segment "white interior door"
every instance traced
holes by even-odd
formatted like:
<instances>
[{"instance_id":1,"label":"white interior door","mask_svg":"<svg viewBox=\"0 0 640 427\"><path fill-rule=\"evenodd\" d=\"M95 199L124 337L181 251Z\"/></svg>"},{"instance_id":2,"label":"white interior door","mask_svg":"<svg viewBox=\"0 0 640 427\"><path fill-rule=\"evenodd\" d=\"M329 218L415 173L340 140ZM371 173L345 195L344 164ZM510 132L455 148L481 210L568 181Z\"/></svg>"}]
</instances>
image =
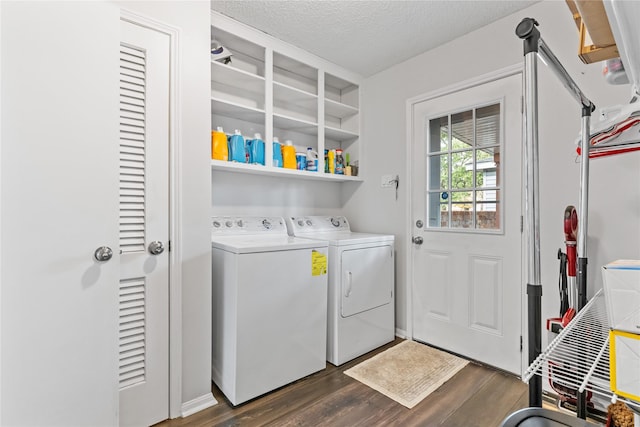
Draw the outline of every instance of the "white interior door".
<instances>
[{"instance_id":1,"label":"white interior door","mask_svg":"<svg viewBox=\"0 0 640 427\"><path fill-rule=\"evenodd\" d=\"M169 314L169 265L168 261L169 215L169 129L170 39L168 35L121 20L120 77L120 206L120 227L119 231L121 256L119 296L119 345L120 425L150 425L169 418L169 342L168 338Z\"/></svg>"},{"instance_id":2,"label":"white interior door","mask_svg":"<svg viewBox=\"0 0 640 427\"><path fill-rule=\"evenodd\" d=\"M119 258L117 252L117 178L118 98L118 60L119 8L110 2L0 2L2 116L1 121L1 257L0 272L2 293L0 345L1 355L1 426L112 426L117 424L117 290ZM106 245L115 252L109 261L99 262L94 258L94 250Z\"/></svg>"},{"instance_id":3,"label":"white interior door","mask_svg":"<svg viewBox=\"0 0 640 427\"><path fill-rule=\"evenodd\" d=\"M413 331L415 339L515 373L521 374L521 189L520 157L521 135L521 75L517 74L415 104L413 109L412 198Z\"/></svg>"}]
</instances>

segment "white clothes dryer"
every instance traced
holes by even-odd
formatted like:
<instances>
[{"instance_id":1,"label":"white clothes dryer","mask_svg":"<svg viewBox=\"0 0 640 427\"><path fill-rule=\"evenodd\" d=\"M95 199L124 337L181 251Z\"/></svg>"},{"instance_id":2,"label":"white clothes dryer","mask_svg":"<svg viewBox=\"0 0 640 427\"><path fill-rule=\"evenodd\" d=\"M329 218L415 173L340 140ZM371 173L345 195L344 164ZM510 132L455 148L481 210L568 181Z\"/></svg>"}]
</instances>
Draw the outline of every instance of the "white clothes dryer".
<instances>
[{"instance_id":1,"label":"white clothes dryer","mask_svg":"<svg viewBox=\"0 0 640 427\"><path fill-rule=\"evenodd\" d=\"M213 303L212 332L212 379L234 406L318 371L326 368L327 292L327 242L289 237L283 217L212 217L212 299Z\"/></svg>"},{"instance_id":2,"label":"white clothes dryer","mask_svg":"<svg viewBox=\"0 0 640 427\"><path fill-rule=\"evenodd\" d=\"M327 360L337 366L342 364L394 340L395 336L394 297L394 235L387 235L352 232L346 218L342 216L305 216L286 218L289 235L325 242L329 243L329 279L328 302Z\"/></svg>"}]
</instances>

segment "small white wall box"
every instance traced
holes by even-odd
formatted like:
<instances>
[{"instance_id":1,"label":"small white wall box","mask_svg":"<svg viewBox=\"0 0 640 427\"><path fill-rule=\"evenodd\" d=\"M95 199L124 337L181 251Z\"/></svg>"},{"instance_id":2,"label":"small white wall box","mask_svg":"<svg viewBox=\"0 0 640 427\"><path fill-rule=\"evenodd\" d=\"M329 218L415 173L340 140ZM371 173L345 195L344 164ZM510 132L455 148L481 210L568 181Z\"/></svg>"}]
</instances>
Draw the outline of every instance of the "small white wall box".
<instances>
[{"instance_id":1,"label":"small white wall box","mask_svg":"<svg viewBox=\"0 0 640 427\"><path fill-rule=\"evenodd\" d=\"M636 401L640 401L640 335L616 330L610 330L610 387L613 392L620 396L626 397Z\"/></svg>"},{"instance_id":2,"label":"small white wall box","mask_svg":"<svg viewBox=\"0 0 640 427\"><path fill-rule=\"evenodd\" d=\"M640 260L617 260L602 267L605 296L605 300L611 329L621 331L625 331L634 334L640 334Z\"/></svg>"}]
</instances>

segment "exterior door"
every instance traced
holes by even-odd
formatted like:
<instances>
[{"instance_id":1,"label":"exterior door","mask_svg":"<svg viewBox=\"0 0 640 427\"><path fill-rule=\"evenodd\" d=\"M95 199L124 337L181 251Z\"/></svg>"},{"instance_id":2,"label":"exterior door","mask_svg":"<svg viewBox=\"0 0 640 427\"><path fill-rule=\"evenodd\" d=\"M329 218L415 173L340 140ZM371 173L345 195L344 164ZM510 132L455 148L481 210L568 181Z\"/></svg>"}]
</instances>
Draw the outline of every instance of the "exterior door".
<instances>
[{"instance_id":1,"label":"exterior door","mask_svg":"<svg viewBox=\"0 0 640 427\"><path fill-rule=\"evenodd\" d=\"M119 267L118 244L118 172L118 73L119 7L109 2L0 2L1 106L0 227L1 333L0 426L117 426L117 288ZM110 260L98 263L93 254L101 246L111 247L113 254Z\"/></svg>"},{"instance_id":2,"label":"exterior door","mask_svg":"<svg viewBox=\"0 0 640 427\"><path fill-rule=\"evenodd\" d=\"M521 373L521 191L520 153L521 139L521 75L517 74L415 104L413 108L412 198L413 334L415 339L517 374Z\"/></svg>"},{"instance_id":3,"label":"exterior door","mask_svg":"<svg viewBox=\"0 0 640 427\"><path fill-rule=\"evenodd\" d=\"M169 418L169 339L169 266L168 261L169 213L169 129L170 39L168 35L122 20L120 54L120 95L119 230L120 270L119 293L119 353L120 425L150 425Z\"/></svg>"}]
</instances>

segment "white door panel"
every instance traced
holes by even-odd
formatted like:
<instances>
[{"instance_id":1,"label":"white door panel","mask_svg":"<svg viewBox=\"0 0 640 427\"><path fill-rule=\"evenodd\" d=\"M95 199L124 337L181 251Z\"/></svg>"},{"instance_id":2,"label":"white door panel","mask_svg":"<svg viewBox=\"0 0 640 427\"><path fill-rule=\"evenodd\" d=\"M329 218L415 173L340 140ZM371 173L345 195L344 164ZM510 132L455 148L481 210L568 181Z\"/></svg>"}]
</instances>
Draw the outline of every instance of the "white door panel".
<instances>
[{"instance_id":1,"label":"white door panel","mask_svg":"<svg viewBox=\"0 0 640 427\"><path fill-rule=\"evenodd\" d=\"M120 425L150 425L168 418L169 387L168 376L168 316L169 302L168 238L169 234L168 213L169 176L168 172L169 76L169 36L122 20L121 27L120 72L120 206L120 248L121 254L119 304L119 345ZM150 254L150 246L154 241L162 243L165 250L158 254Z\"/></svg>"},{"instance_id":2,"label":"white door panel","mask_svg":"<svg viewBox=\"0 0 640 427\"><path fill-rule=\"evenodd\" d=\"M118 134L118 59L119 9L113 4L102 2L52 2L0 2L1 17L2 91L1 235L2 255L0 269L2 287L1 326L1 425L80 426L117 426L117 288L119 268L117 214L114 207L118 204L117 146ZM112 260L99 263L94 258L94 251L101 246L109 246L114 252Z\"/></svg>"},{"instance_id":3,"label":"white door panel","mask_svg":"<svg viewBox=\"0 0 640 427\"><path fill-rule=\"evenodd\" d=\"M412 205L413 237L421 237L425 243L412 245L413 283L413 332L416 339L515 373L521 374L520 336L521 332L521 239L520 108L521 76L518 74L415 104L413 111L413 184ZM483 108L496 108L502 128L495 136L497 142L488 141L481 132L492 124L482 120ZM464 150L475 155L474 173L459 169L456 176L451 166ZM477 156L490 150L480 149L493 144L493 156L482 165ZM489 230L483 228L487 220L486 211L493 210L491 218L499 227ZM449 117L449 123L436 128L435 132L429 128L441 117ZM476 177L469 177L470 184L460 184L465 173ZM489 189L482 191L480 173ZM460 198L453 202L456 191L458 196L470 195L468 200ZM494 163L495 172L489 172L489 160ZM469 140L469 149L461 142ZM465 210L473 206L471 215ZM415 224L422 220L422 228ZM473 119L462 119L465 114ZM451 154L438 154L443 150Z\"/></svg>"}]
</instances>

